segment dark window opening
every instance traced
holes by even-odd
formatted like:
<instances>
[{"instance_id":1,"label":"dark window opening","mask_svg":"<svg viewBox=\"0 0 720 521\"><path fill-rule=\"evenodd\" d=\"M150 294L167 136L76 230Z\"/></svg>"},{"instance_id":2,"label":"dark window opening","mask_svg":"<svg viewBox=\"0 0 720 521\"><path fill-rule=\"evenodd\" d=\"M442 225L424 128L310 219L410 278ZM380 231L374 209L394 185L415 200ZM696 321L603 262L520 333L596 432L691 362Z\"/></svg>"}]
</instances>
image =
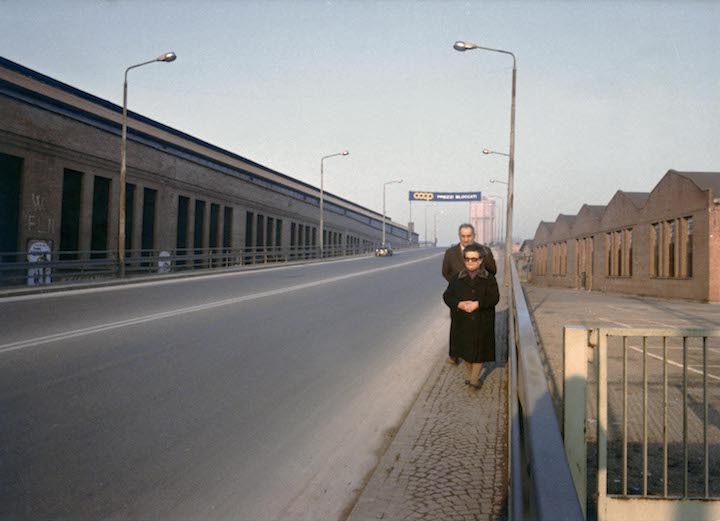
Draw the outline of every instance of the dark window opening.
<instances>
[{"instance_id":1,"label":"dark window opening","mask_svg":"<svg viewBox=\"0 0 720 521\"><path fill-rule=\"evenodd\" d=\"M277 218L276 223L275 242L275 246L279 249L282 245L282 220Z\"/></svg>"},{"instance_id":2,"label":"dark window opening","mask_svg":"<svg viewBox=\"0 0 720 521\"><path fill-rule=\"evenodd\" d=\"M250 253L252 250L252 244L254 224L254 212L246 212L245 237L245 247L246 253ZM244 258L244 262L247 263L251 262L252 258L251 256L247 256Z\"/></svg>"},{"instance_id":3,"label":"dark window opening","mask_svg":"<svg viewBox=\"0 0 720 521\"><path fill-rule=\"evenodd\" d=\"M256 241L255 244L258 249L260 249L264 246L265 242L264 243L265 235L264 237L265 231L265 218L263 214L258 214L257 217Z\"/></svg>"},{"instance_id":4,"label":"dark window opening","mask_svg":"<svg viewBox=\"0 0 720 521\"><path fill-rule=\"evenodd\" d=\"M176 253L178 256L183 255L187 255L188 239L189 208L190 202L189 197L179 196L178 201L176 236ZM185 265L185 260L178 260L177 265Z\"/></svg>"},{"instance_id":5,"label":"dark window opening","mask_svg":"<svg viewBox=\"0 0 720 521\"><path fill-rule=\"evenodd\" d=\"M132 244L134 225L134 206L136 186L130 183L126 184L125 201L125 244L126 256L131 256Z\"/></svg>"},{"instance_id":6,"label":"dark window opening","mask_svg":"<svg viewBox=\"0 0 720 521\"><path fill-rule=\"evenodd\" d=\"M196 200L195 203L194 229L193 246L195 255L201 255L204 241L204 233L205 211L206 203L202 200ZM202 259L195 259L195 265L200 265L203 263Z\"/></svg>"},{"instance_id":7,"label":"dark window opening","mask_svg":"<svg viewBox=\"0 0 720 521\"><path fill-rule=\"evenodd\" d=\"M676 277L676 273L675 252L675 246L676 224L674 220L668 222L668 277Z\"/></svg>"},{"instance_id":8,"label":"dark window opening","mask_svg":"<svg viewBox=\"0 0 720 521\"><path fill-rule=\"evenodd\" d=\"M219 212L220 208L218 204L211 204L210 211L210 219L209 242L209 246L211 249L215 249L218 247L219 221Z\"/></svg>"},{"instance_id":9,"label":"dark window opening","mask_svg":"<svg viewBox=\"0 0 720 521\"><path fill-rule=\"evenodd\" d=\"M0 154L0 252L15 252L21 249L18 244L19 217L20 211L20 199L21 179L23 159L15 156ZM3 256L0 260L7 262L15 261L14 255Z\"/></svg>"},{"instance_id":10,"label":"dark window opening","mask_svg":"<svg viewBox=\"0 0 720 521\"><path fill-rule=\"evenodd\" d=\"M631 228L627 232L627 239L628 261L628 276L632 277L633 269L633 233Z\"/></svg>"},{"instance_id":11,"label":"dark window opening","mask_svg":"<svg viewBox=\"0 0 720 521\"><path fill-rule=\"evenodd\" d=\"M246 212L246 218L245 241L245 245L248 249L252 247L252 241L254 225L254 212Z\"/></svg>"},{"instance_id":12,"label":"dark window opening","mask_svg":"<svg viewBox=\"0 0 720 521\"><path fill-rule=\"evenodd\" d=\"M660 267L660 254L661 250L660 239L660 224L658 223L652 224L653 251L653 258L652 275L656 277L661 276Z\"/></svg>"},{"instance_id":13,"label":"dark window opening","mask_svg":"<svg viewBox=\"0 0 720 521\"><path fill-rule=\"evenodd\" d=\"M268 217L267 220L266 232L265 245L269 248L267 249L272 249L273 245L273 233L275 229L275 221L273 217Z\"/></svg>"},{"instance_id":14,"label":"dark window opening","mask_svg":"<svg viewBox=\"0 0 720 521\"><path fill-rule=\"evenodd\" d=\"M693 243L694 225L692 217L686 218L687 233L686 256L686 276L690 279L693 275Z\"/></svg>"},{"instance_id":15,"label":"dark window opening","mask_svg":"<svg viewBox=\"0 0 720 521\"><path fill-rule=\"evenodd\" d=\"M227 207L227 205L224 209L223 230L223 248L232 248L233 211L233 207Z\"/></svg>"},{"instance_id":16,"label":"dark window opening","mask_svg":"<svg viewBox=\"0 0 720 521\"><path fill-rule=\"evenodd\" d=\"M91 258L103 258L107 257L108 225L109 197L111 179L95 176L93 190L93 201L91 227Z\"/></svg>"},{"instance_id":17,"label":"dark window opening","mask_svg":"<svg viewBox=\"0 0 720 521\"><path fill-rule=\"evenodd\" d=\"M153 250L155 246L155 222L156 206L157 190L148 188L144 188L143 193L143 212L142 219L141 250ZM152 255L152 251L143 251L143 256L148 256Z\"/></svg>"},{"instance_id":18,"label":"dark window opening","mask_svg":"<svg viewBox=\"0 0 720 521\"><path fill-rule=\"evenodd\" d=\"M64 172L61 217L61 228L60 251L65 252L60 255L60 260L73 260L78 258L77 253L79 249L79 237L82 183L83 173L77 171L66 169Z\"/></svg>"}]
</instances>

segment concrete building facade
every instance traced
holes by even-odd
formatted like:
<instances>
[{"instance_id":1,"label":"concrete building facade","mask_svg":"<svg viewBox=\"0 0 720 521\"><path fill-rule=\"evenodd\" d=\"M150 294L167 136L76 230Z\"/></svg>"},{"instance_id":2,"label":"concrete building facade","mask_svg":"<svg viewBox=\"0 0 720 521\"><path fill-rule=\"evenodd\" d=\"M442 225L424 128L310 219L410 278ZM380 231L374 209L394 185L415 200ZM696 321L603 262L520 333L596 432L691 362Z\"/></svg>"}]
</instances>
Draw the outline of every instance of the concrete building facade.
<instances>
[{"instance_id":1,"label":"concrete building facade","mask_svg":"<svg viewBox=\"0 0 720 521\"><path fill-rule=\"evenodd\" d=\"M476 241L482 244L491 244L498 240L496 212L496 202L490 198L483 197L481 201L476 201L470 202L470 222L474 227L476 231Z\"/></svg>"},{"instance_id":2,"label":"concrete building facade","mask_svg":"<svg viewBox=\"0 0 720 521\"><path fill-rule=\"evenodd\" d=\"M642 193L618 191L606 206L583 205L576 216L559 215L554 223L540 222L532 242L532 283L540 285L616 292L651 296L720 302L720 172L678 172L670 169L650 193Z\"/></svg>"},{"instance_id":3,"label":"concrete building facade","mask_svg":"<svg viewBox=\"0 0 720 521\"><path fill-rule=\"evenodd\" d=\"M45 242L54 253L80 251L109 256L117 250L121 119L123 108L0 57L0 252L27 252L35 241ZM319 189L135 113L129 112L127 145L126 250L183 252L219 247L236 250L243 248L312 248L319 244ZM381 240L383 215L325 191L325 244L332 248L354 251L369 250ZM406 227L388 219L385 231L395 247L412 245L419 238Z\"/></svg>"}]
</instances>

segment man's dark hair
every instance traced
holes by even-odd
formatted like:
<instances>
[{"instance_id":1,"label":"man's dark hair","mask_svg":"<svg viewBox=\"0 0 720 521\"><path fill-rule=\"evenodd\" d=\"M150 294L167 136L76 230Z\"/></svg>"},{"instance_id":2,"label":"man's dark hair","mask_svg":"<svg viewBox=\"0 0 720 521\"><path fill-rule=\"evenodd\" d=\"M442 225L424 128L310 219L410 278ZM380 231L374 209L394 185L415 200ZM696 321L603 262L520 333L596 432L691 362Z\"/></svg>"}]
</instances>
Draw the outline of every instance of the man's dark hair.
<instances>
[{"instance_id":1,"label":"man's dark hair","mask_svg":"<svg viewBox=\"0 0 720 521\"><path fill-rule=\"evenodd\" d=\"M482 258L483 256L481 250L481 246L476 243L472 243L465 247L463 254L474 251L479 253Z\"/></svg>"},{"instance_id":2,"label":"man's dark hair","mask_svg":"<svg viewBox=\"0 0 720 521\"><path fill-rule=\"evenodd\" d=\"M473 235L475 235L475 230L474 226L468 223L464 223L460 225L458 229L458 233L460 233L461 229L466 228L470 228L472 231Z\"/></svg>"}]
</instances>

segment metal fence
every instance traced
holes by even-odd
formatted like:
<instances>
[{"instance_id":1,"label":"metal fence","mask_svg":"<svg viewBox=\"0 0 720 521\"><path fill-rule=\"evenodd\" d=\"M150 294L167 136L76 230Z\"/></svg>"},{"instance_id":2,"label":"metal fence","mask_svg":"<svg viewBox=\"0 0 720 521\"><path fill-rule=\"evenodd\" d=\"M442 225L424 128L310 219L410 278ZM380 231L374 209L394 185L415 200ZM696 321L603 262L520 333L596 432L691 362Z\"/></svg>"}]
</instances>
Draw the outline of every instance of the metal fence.
<instances>
[{"instance_id":1,"label":"metal fence","mask_svg":"<svg viewBox=\"0 0 720 521\"><path fill-rule=\"evenodd\" d=\"M126 276L173 273L200 269L227 268L241 266L313 260L367 254L374 251L374 247L326 245L321 253L318 247L249 247L237 249L221 248L170 250L126 250L124 269ZM0 252L0 286L41 285L117 277L119 270L116 251L96 251L20 252Z\"/></svg>"},{"instance_id":2,"label":"metal fence","mask_svg":"<svg viewBox=\"0 0 720 521\"><path fill-rule=\"evenodd\" d=\"M512 520L532 520L549 521L580 520L583 516L580 503L576 495L548 385L540 358L537 341L515 263L511 263L512 281L509 301L511 308L509 328L508 381L509 430L508 435L510 480L508 494L509 513Z\"/></svg>"},{"instance_id":3,"label":"metal fence","mask_svg":"<svg viewBox=\"0 0 720 521\"><path fill-rule=\"evenodd\" d=\"M586 495L588 474L596 475L597 518L601 521L627 520L687 520L720 519L720 369L720 330L710 329L607 328L591 329L579 326L567 326L565 330L564 405L564 427L565 443L579 495ZM587 467L587 445L595 442L597 454L597 468ZM586 401L591 394L595 394L595 404ZM585 429L594 421L597 429ZM588 371L588 361L594 366L594 371ZM596 386L588 386L588 381L593 379Z\"/></svg>"}]
</instances>

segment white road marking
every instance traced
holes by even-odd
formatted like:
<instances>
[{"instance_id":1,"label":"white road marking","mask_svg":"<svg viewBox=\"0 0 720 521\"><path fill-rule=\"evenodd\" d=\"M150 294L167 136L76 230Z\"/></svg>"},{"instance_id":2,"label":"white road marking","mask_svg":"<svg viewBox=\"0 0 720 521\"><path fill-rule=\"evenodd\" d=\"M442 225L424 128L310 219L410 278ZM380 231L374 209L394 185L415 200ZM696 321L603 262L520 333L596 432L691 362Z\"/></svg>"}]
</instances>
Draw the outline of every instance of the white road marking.
<instances>
[{"instance_id":1,"label":"white road marking","mask_svg":"<svg viewBox=\"0 0 720 521\"><path fill-rule=\"evenodd\" d=\"M688 351L702 351L702 346L688 346ZM681 346L667 346L668 351L675 350L680 351L684 348ZM712 353L720 354L720 349L716 348L708 347L708 351ZM663 346L650 346L649 344L648 349L652 349L661 350Z\"/></svg>"},{"instance_id":2,"label":"white road marking","mask_svg":"<svg viewBox=\"0 0 720 521\"><path fill-rule=\"evenodd\" d=\"M599 317L597 317L601 320L614 323L624 327L633 328L634 326L617 321ZM671 360L667 360L668 364L678 367L682 369L683 365L678 363ZM692 366L688 365L688 371L692 372L703 375L703 372L693 368ZM662 357L649 352L648 351L648 356L654 358L658 360L663 361ZM718 376L708 373L708 378L720 381L720 376ZM642 349L632 346L627 346L632 349L642 354ZM714 348L707 348L711 351L716 352L720 352ZM702 349L699 346L698 349ZM682 349L681 347L678 349Z\"/></svg>"},{"instance_id":3,"label":"white road marking","mask_svg":"<svg viewBox=\"0 0 720 521\"><path fill-rule=\"evenodd\" d=\"M397 264L352 273L288 287L282 287L277 289L218 301L210 303L186 307L170 311L153 314L120 321L107 323L89 327L0 345L0 354L25 348L78 337L110 330L181 315L249 301L336 282L418 263L443 254L437 254Z\"/></svg>"},{"instance_id":4,"label":"white road marking","mask_svg":"<svg viewBox=\"0 0 720 521\"><path fill-rule=\"evenodd\" d=\"M668 364L678 367L682 369L683 365L678 363L671 360L667 360ZM688 367L688 371L696 373L702 375L703 373L702 371L695 369L689 365ZM663 358L657 355L648 352L647 355L658 360L663 361ZM718 376L708 373L707 377L715 380L720 381L720 376ZM642 349L632 346L628 346L632 349L642 354Z\"/></svg>"}]
</instances>

